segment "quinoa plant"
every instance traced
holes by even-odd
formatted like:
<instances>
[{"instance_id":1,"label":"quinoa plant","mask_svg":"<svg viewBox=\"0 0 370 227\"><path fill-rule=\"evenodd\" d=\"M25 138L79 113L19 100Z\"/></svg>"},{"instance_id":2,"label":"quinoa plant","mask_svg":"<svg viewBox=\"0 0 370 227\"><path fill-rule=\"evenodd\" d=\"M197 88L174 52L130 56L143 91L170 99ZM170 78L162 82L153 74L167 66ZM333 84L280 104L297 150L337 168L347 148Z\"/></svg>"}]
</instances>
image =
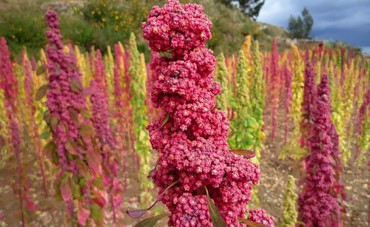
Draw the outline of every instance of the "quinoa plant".
<instances>
[{"instance_id":1,"label":"quinoa plant","mask_svg":"<svg viewBox=\"0 0 370 227\"><path fill-rule=\"evenodd\" d=\"M340 197L342 193L343 186L340 182L341 163L339 158L338 139L338 135L330 118L330 91L328 77L325 73L322 77L320 85L317 90L317 96L315 99L312 115L314 123L308 138L308 145L310 154L305 158L306 166L306 179L304 187L299 197L299 220L305 223L306 226L339 226L341 222Z\"/></svg>"},{"instance_id":2,"label":"quinoa plant","mask_svg":"<svg viewBox=\"0 0 370 227\"><path fill-rule=\"evenodd\" d=\"M21 55L21 59L25 77L24 83L24 87L26 98L26 108L23 109L29 109L28 116L24 118L29 122L29 130L32 140L33 145L34 143L35 152L39 166L42 178L42 183L45 196L48 196L48 189L46 183L46 177L42 155L42 145L39 139L39 131L36 119L36 106L34 100L35 96L34 92L35 88L33 80L33 74L31 62L28 58L27 54L24 50Z\"/></svg>"},{"instance_id":3,"label":"quinoa plant","mask_svg":"<svg viewBox=\"0 0 370 227\"><path fill-rule=\"evenodd\" d=\"M218 108L223 111L227 112L229 106L230 92L230 88L228 76L228 71L227 67L225 63L225 58L222 52L217 58L216 78L217 82L219 82L221 86L222 92L216 97L217 103Z\"/></svg>"},{"instance_id":4,"label":"quinoa plant","mask_svg":"<svg viewBox=\"0 0 370 227\"><path fill-rule=\"evenodd\" d=\"M303 92L302 113L302 118L300 127L301 131L301 139L300 137L302 147L308 147L308 139L313 129L313 117L314 109L316 102L316 93L315 72L314 74L312 63L308 62L307 61L304 73L304 88Z\"/></svg>"},{"instance_id":5,"label":"quinoa plant","mask_svg":"<svg viewBox=\"0 0 370 227\"><path fill-rule=\"evenodd\" d=\"M181 4L175 0L170 0L162 9L155 5L149 14L147 21L142 25L144 38L148 40L150 48L157 52L169 52L170 56L155 57L151 65L153 73L152 101L156 107L162 108L164 112L160 119L151 123L148 127L152 146L158 151L158 157L157 165L150 175L154 182L159 187L160 199L170 211L168 226L246 226L238 219L243 218L246 211L250 214L247 220L261 223L270 226L274 226L273 218L267 216L263 210L248 210L247 205L251 198L251 186L259 181L259 171L257 166L243 156L230 152L226 139L228 135L229 124L225 112L216 109L216 101L215 96L221 92L221 86L213 80L213 72L215 68L216 60L211 50L205 48L205 41L211 38L211 23L203 13L202 6L195 4ZM221 216L214 215L218 210Z\"/></svg>"},{"instance_id":6,"label":"quinoa plant","mask_svg":"<svg viewBox=\"0 0 370 227\"><path fill-rule=\"evenodd\" d=\"M103 166L103 156L107 157L98 145L93 126L86 107L84 95L94 94L94 90L84 89L81 82L81 74L77 68L77 63L75 57L72 52L65 52L59 29L59 22L55 11L50 10L46 14L47 23L49 28L46 33L49 43L46 49L48 77L48 84L41 87L38 92L46 93L47 99L46 104L48 108L44 115L45 120L49 126L52 136L52 140L46 145L45 150L51 153L55 163L58 167L57 182L57 192L66 204L69 216L72 223L77 223L83 226L88 225L102 225L104 221L104 212L108 205L107 197L103 179L106 175Z\"/></svg>"},{"instance_id":7,"label":"quinoa plant","mask_svg":"<svg viewBox=\"0 0 370 227\"><path fill-rule=\"evenodd\" d=\"M134 148L135 151L139 157L140 163L139 174L139 178L142 189L144 190L141 195L141 200L142 202L151 200L151 196L149 189L153 187L153 185L147 177L150 170L150 153L149 134L145 129L148 123L147 114L147 109L145 104L146 96L146 70L145 65L143 68L141 57L137 47L135 35L132 33L130 37L130 65L129 69L130 77L130 94L131 98L130 103L132 107L132 111L133 129L135 139Z\"/></svg>"},{"instance_id":8,"label":"quinoa plant","mask_svg":"<svg viewBox=\"0 0 370 227\"><path fill-rule=\"evenodd\" d=\"M271 137L272 141L274 139L276 134L277 114L277 110L279 106L279 96L280 82L279 71L278 58L279 58L276 39L273 39L273 45L271 55L270 69L271 71L271 77L269 82L270 84L269 89L270 87L270 95L271 117Z\"/></svg>"},{"instance_id":9,"label":"quinoa plant","mask_svg":"<svg viewBox=\"0 0 370 227\"><path fill-rule=\"evenodd\" d=\"M5 116L7 131L10 134L8 139L15 158L16 174L15 193L19 200L19 209L21 226L26 226L26 211L34 211L36 205L30 200L29 191L29 183L25 176L22 158L25 155L20 148L22 143L20 133L19 121L17 118L19 113L18 104L19 106L18 97L18 81L14 71L12 63L10 59L10 53L5 38L1 37L0 40L0 87L2 90L4 98ZM3 138L3 142L5 145L5 138Z\"/></svg>"},{"instance_id":10,"label":"quinoa plant","mask_svg":"<svg viewBox=\"0 0 370 227\"><path fill-rule=\"evenodd\" d=\"M288 179L286 186L283 203L283 210L282 221L281 226L286 227L293 227L296 225L297 221L298 213L296 207L297 200L298 196L296 192L295 178L291 175L290 176L289 174Z\"/></svg>"}]
</instances>

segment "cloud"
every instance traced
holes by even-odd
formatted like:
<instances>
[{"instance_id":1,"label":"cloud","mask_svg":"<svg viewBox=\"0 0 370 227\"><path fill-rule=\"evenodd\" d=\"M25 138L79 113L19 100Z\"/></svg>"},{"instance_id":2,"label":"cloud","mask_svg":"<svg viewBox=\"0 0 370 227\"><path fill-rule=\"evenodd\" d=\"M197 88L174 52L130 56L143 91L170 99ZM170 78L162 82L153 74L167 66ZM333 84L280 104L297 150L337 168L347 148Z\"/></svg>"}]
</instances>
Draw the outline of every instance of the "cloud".
<instances>
[{"instance_id":1,"label":"cloud","mask_svg":"<svg viewBox=\"0 0 370 227\"><path fill-rule=\"evenodd\" d=\"M332 1L312 0L308 1L286 0L266 0L265 4L262 8L258 20L267 23L287 28L290 15L296 16L300 15L303 7L307 7L314 20L312 35L318 38L325 39L331 39L342 40L350 44L365 47L370 47L370 22L369 18L370 12L370 4L369 0L340 0Z\"/></svg>"}]
</instances>

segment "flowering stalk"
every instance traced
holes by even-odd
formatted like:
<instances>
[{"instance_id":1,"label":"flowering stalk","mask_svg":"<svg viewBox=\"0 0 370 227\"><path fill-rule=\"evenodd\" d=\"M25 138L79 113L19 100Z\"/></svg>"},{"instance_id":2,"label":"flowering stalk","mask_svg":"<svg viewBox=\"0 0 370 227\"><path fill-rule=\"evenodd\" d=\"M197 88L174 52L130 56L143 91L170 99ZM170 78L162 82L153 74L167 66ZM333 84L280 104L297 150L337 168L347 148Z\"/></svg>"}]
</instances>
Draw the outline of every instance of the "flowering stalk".
<instances>
[{"instance_id":1,"label":"flowering stalk","mask_svg":"<svg viewBox=\"0 0 370 227\"><path fill-rule=\"evenodd\" d=\"M273 40L273 44L271 58L271 64L270 68L271 72L270 85L271 92L270 93L270 97L271 105L270 103L271 109L271 128L272 126L271 133L271 139L273 140L275 137L276 131L277 111L277 110L279 106L279 86L280 82L279 78L278 59L278 55L277 42L275 38Z\"/></svg>"},{"instance_id":2,"label":"flowering stalk","mask_svg":"<svg viewBox=\"0 0 370 227\"><path fill-rule=\"evenodd\" d=\"M344 132L341 136L341 140L340 146L341 144L342 159L344 164L346 164L351 156L351 153L353 145L352 141L353 141L352 135L353 129L353 124L349 124L351 117L353 113L353 108L355 101L354 99L356 78L355 77L357 74L354 69L354 61L351 61L351 63L344 66L344 73L345 77L343 83L341 100L343 109L341 119L346 127Z\"/></svg>"},{"instance_id":3,"label":"flowering stalk","mask_svg":"<svg viewBox=\"0 0 370 227\"><path fill-rule=\"evenodd\" d=\"M3 91L4 97L4 103L6 120L8 129L7 130L10 134L10 138L12 146L16 161L16 165L17 177L16 181L17 191L16 193L19 198L19 206L21 218L21 226L25 226L25 208L27 208L25 205L28 203L27 198L27 184L24 179L22 163L21 156L22 156L20 147L21 141L18 121L16 117L18 112L18 104L17 100L18 92L18 81L14 73L13 67L10 59L10 55L9 50L7 46L5 38L1 37L0 40L0 87Z\"/></svg>"},{"instance_id":4,"label":"flowering stalk","mask_svg":"<svg viewBox=\"0 0 370 227\"><path fill-rule=\"evenodd\" d=\"M249 69L252 68L252 63L251 52L251 48L252 40L250 35L247 35L245 38L245 40L243 44L242 49L244 53L245 59Z\"/></svg>"},{"instance_id":5,"label":"flowering stalk","mask_svg":"<svg viewBox=\"0 0 370 227\"><path fill-rule=\"evenodd\" d=\"M114 94L113 96L114 88L113 90L114 84L114 59L112 51L110 46L108 46L106 56L105 54L103 58L106 75L107 85L106 83L108 95L108 106L109 108L113 107L114 103Z\"/></svg>"},{"instance_id":6,"label":"flowering stalk","mask_svg":"<svg viewBox=\"0 0 370 227\"><path fill-rule=\"evenodd\" d=\"M317 97L314 104L316 107L313 112L314 125L308 141L310 154L306 159L306 179L304 188L299 197L299 220L304 222L306 226L340 226L340 209L338 199L338 195L340 194L343 187L339 182L340 162L338 156L338 137L334 127L330 119L330 91L327 74L322 75L321 83L317 90Z\"/></svg>"},{"instance_id":7,"label":"flowering stalk","mask_svg":"<svg viewBox=\"0 0 370 227\"><path fill-rule=\"evenodd\" d=\"M38 126L36 123L35 114L36 116L36 107L34 101L34 96L33 87L34 87L32 75L33 74L32 69L31 63L29 60L25 51L23 51L21 56L25 77L24 84L25 96L26 94L27 109L31 111L28 114L30 115L29 119L33 141L34 144L36 149L36 154L39 164L41 174L42 178L42 182L45 195L48 196L48 191L46 183L46 178L42 156L41 144L39 138L39 131Z\"/></svg>"},{"instance_id":8,"label":"flowering stalk","mask_svg":"<svg viewBox=\"0 0 370 227\"><path fill-rule=\"evenodd\" d=\"M330 61L328 65L329 82L330 86L331 96L331 117L332 121L336 128L340 138L339 141L339 147L341 151L345 150L346 146L345 141L342 136L344 133L346 125L343 119L343 116L346 115L343 107L342 94L342 85L341 87L339 78L334 77L338 74L338 69L335 69L332 61Z\"/></svg>"},{"instance_id":9,"label":"flowering stalk","mask_svg":"<svg viewBox=\"0 0 370 227\"><path fill-rule=\"evenodd\" d=\"M316 101L316 92L315 75L313 69L313 68L310 62L307 62L304 74L304 84L302 108L301 134L301 139L300 137L302 147L307 147L308 145L308 139L310 134L311 134L313 126L313 116L314 108Z\"/></svg>"},{"instance_id":10,"label":"flowering stalk","mask_svg":"<svg viewBox=\"0 0 370 227\"><path fill-rule=\"evenodd\" d=\"M252 160L258 165L260 158L260 149L262 146L260 142L260 126L256 120L253 116L253 108L251 99L249 95L250 93L249 91L251 82L248 74L249 70L243 50L239 50L239 55L237 73L235 79L235 95L234 100L237 100L237 104L235 108L235 116L231 122L231 127L235 133L229 139L229 144L230 148L235 149L250 149L256 152L256 158ZM259 205L258 193L258 189L255 187L253 187L252 200L252 205ZM259 98L257 97L253 101L255 101Z\"/></svg>"},{"instance_id":11,"label":"flowering stalk","mask_svg":"<svg viewBox=\"0 0 370 227\"><path fill-rule=\"evenodd\" d=\"M369 143L370 139L370 116L369 118L370 112L370 87L365 95L364 94L365 97L361 106L359 110L358 121L358 126L356 134L357 140L356 146L357 150L356 151L356 155L358 158L358 165L361 166L368 156L370 145Z\"/></svg>"},{"instance_id":12,"label":"flowering stalk","mask_svg":"<svg viewBox=\"0 0 370 227\"><path fill-rule=\"evenodd\" d=\"M283 70L285 77L284 79L285 83L285 105L285 117L284 136L284 144L288 143L287 142L288 132L288 127L290 115L292 98L292 75L290 71L287 67L286 64L285 66L283 69Z\"/></svg>"},{"instance_id":13,"label":"flowering stalk","mask_svg":"<svg viewBox=\"0 0 370 227\"><path fill-rule=\"evenodd\" d=\"M283 205L283 209L282 226L285 227L294 227L297 221L298 214L296 209L296 205L298 196L296 193L296 190L295 179L293 176L289 175L284 196Z\"/></svg>"},{"instance_id":14,"label":"flowering stalk","mask_svg":"<svg viewBox=\"0 0 370 227\"><path fill-rule=\"evenodd\" d=\"M101 147L104 167L104 177L103 175L104 185L107 189L113 215L113 222L117 223L117 218L122 217L121 213L117 207L122 204L122 197L120 193L122 190L121 183L118 177L118 169L119 164L118 159L119 159L115 140L112 132L110 126L108 110L108 92L103 80L105 71L100 52L98 49L97 53L97 57L95 61L95 77L90 85L90 89L94 89L96 91L90 97L93 115L92 120L96 135L99 141L99 147Z\"/></svg>"},{"instance_id":15,"label":"flowering stalk","mask_svg":"<svg viewBox=\"0 0 370 227\"><path fill-rule=\"evenodd\" d=\"M265 139L265 135L262 130L264 123L263 117L265 101L266 93L266 86L265 82L263 78L263 72L260 54L258 41L254 41L252 45L253 49L252 51L253 57L253 72L251 80L250 96L253 97L250 101L250 106L249 111L252 117L257 120L258 126L255 131L259 136L255 138L255 144L253 149L256 153L257 159L260 159L260 152L262 148L262 144L264 139Z\"/></svg>"},{"instance_id":16,"label":"flowering stalk","mask_svg":"<svg viewBox=\"0 0 370 227\"><path fill-rule=\"evenodd\" d=\"M222 92L216 97L217 103L218 108L223 111L227 112L229 105L230 94L230 90L228 76L229 75L227 67L225 63L225 58L222 52L217 58L216 78L217 82L219 82L221 86Z\"/></svg>"},{"instance_id":17,"label":"flowering stalk","mask_svg":"<svg viewBox=\"0 0 370 227\"><path fill-rule=\"evenodd\" d=\"M150 152L149 137L148 133L145 129L148 123L147 116L147 111L145 103L146 97L146 71L145 67L143 67L140 55L138 51L136 43L136 39L133 32L130 37L130 63L129 72L131 77L130 90L131 99L130 102L132 108L133 122L133 128L135 140L134 148L138 155L140 159L139 178L141 186L144 190L141 195L141 201L150 201L151 197L149 190L153 185L146 176L150 170Z\"/></svg>"},{"instance_id":18,"label":"flowering stalk","mask_svg":"<svg viewBox=\"0 0 370 227\"><path fill-rule=\"evenodd\" d=\"M204 192L206 186L211 201L215 204L227 226L245 226L237 220L243 217L247 209L246 205L250 201L252 184L257 184L259 177L259 171L257 166L241 156L230 152L226 140L228 133L229 125L225 113L216 109L216 103L215 96L221 92L220 85L213 80L213 71L215 67L215 58L210 50L205 48L205 41L211 38L211 23L203 13L202 6L195 4L181 4L175 0L169 0L167 4L162 8L154 6L148 16L147 22L143 23L143 37L149 41L149 45L154 52L171 52L171 57L158 57L152 62L153 76L152 101L156 107L162 108L165 113L159 120L151 123L149 127L151 145L158 151L158 157L157 165L150 175L161 193L170 185L178 181L179 183L170 188L159 198L170 210L169 226L213 226L207 204L207 196ZM273 226L273 219L262 213L255 211L250 211L250 217L261 223Z\"/></svg>"},{"instance_id":19,"label":"flowering stalk","mask_svg":"<svg viewBox=\"0 0 370 227\"><path fill-rule=\"evenodd\" d=\"M47 89L47 99L46 104L49 109L44 116L51 130L53 139L45 148L53 155L55 163L59 166L58 179L58 190L62 198L65 202L72 221L76 221L83 226L88 222L93 224L102 225L104 217L104 212L107 202L107 196L104 190L103 180L102 153L94 137L94 131L90 121L85 103L85 99L84 94L91 93L95 91L84 90L81 83L81 75L76 66L76 59L72 53L65 53L59 30L59 24L56 12L51 10L46 13L47 24L49 28L46 33L49 43L46 49L48 62L47 67L49 73Z\"/></svg>"}]
</instances>

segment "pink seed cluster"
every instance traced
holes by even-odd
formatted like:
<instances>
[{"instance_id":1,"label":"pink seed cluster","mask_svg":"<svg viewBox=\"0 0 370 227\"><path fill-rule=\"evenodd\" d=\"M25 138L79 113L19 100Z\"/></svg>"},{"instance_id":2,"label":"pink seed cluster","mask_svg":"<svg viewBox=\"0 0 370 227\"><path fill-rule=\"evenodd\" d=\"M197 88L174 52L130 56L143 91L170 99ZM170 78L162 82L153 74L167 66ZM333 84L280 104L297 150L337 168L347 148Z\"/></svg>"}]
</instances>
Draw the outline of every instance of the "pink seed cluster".
<instances>
[{"instance_id":1,"label":"pink seed cluster","mask_svg":"<svg viewBox=\"0 0 370 227\"><path fill-rule=\"evenodd\" d=\"M274 225L275 220L273 217L269 217L266 213L266 211L261 209L252 209L254 210L250 210L249 213L248 220L263 224L265 226L270 226Z\"/></svg>"},{"instance_id":2,"label":"pink seed cluster","mask_svg":"<svg viewBox=\"0 0 370 227\"><path fill-rule=\"evenodd\" d=\"M310 155L306 158L307 168L307 173L305 186L299 197L299 208L300 220L304 222L307 226L339 226L340 220L340 210L337 196L341 187L338 180L334 175L340 167L338 156L338 136L330 119L330 90L327 75L324 74L320 85L317 90L317 96L313 113L314 125L312 133L309 141Z\"/></svg>"},{"instance_id":3,"label":"pink seed cluster","mask_svg":"<svg viewBox=\"0 0 370 227\"><path fill-rule=\"evenodd\" d=\"M85 109L85 98L79 93L73 92L71 88L71 80L74 79L80 83L81 74L71 66L76 65L76 60L72 54L66 55L63 51L64 46L61 40L61 35L59 29L59 22L55 11L49 10L46 15L47 23L49 28L46 33L49 43L46 49L48 61L47 67L50 74L48 78L49 82L49 89L47 93L47 99L46 104L50 111L50 119L56 118L59 124L57 125L53 136L56 139L57 151L59 158L59 164L63 169L68 171L77 172L77 164L72 160L67 160L67 154L66 145L67 141L77 139L79 135L79 130L78 125L75 124L71 116L72 111Z\"/></svg>"},{"instance_id":4,"label":"pink seed cluster","mask_svg":"<svg viewBox=\"0 0 370 227\"><path fill-rule=\"evenodd\" d=\"M94 79L95 80L91 81L90 88L95 91L90 98L92 105L93 119L92 119L95 131L102 144L109 144L112 148L114 144L114 140L112 132L110 128L109 122L108 103L108 98L106 82L106 76L104 64L101 53L98 49L97 53L97 57L95 61L95 68Z\"/></svg>"},{"instance_id":5,"label":"pink seed cluster","mask_svg":"<svg viewBox=\"0 0 370 227\"><path fill-rule=\"evenodd\" d=\"M168 226L213 226L210 217L206 196L204 192L206 186L211 196L227 226L246 226L239 222L237 218L242 218L247 210L246 206L251 198L251 185L257 183L259 179L259 170L257 166L241 156L231 153L226 140L228 135L229 123L224 112L217 110L215 96L221 92L220 85L213 80L213 72L215 68L215 58L211 50L205 49L205 41L211 38L211 23L203 12L202 6L195 4L181 4L176 0L170 0L162 9L155 5L149 14L147 21L142 25L144 38L148 40L153 51L160 52L170 52L172 57L156 57L151 64L153 75L152 95L151 100L156 108L161 107L165 113L159 119L148 126L151 144L158 152L159 157L156 168L151 175L154 182L159 188L159 193L178 180L178 184L166 191L160 199L168 208L171 214Z\"/></svg>"},{"instance_id":6,"label":"pink seed cluster","mask_svg":"<svg viewBox=\"0 0 370 227\"><path fill-rule=\"evenodd\" d=\"M303 119L301 123L302 132L301 141L301 145L304 146L308 146L308 138L312 130L313 124L313 111L315 104L316 92L315 73L312 64L309 62L307 62L306 67L304 73L304 90L302 108L302 113Z\"/></svg>"}]
</instances>

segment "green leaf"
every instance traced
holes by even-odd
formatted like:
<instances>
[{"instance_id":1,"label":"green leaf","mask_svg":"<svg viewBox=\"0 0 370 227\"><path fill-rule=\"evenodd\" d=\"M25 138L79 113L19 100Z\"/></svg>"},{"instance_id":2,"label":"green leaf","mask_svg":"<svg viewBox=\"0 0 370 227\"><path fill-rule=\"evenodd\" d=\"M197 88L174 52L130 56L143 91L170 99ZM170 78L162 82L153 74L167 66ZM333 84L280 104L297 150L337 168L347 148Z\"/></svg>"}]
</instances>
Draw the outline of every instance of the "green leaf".
<instances>
[{"instance_id":1,"label":"green leaf","mask_svg":"<svg viewBox=\"0 0 370 227\"><path fill-rule=\"evenodd\" d=\"M57 152L52 152L52 159L54 164L57 165L59 164L59 157Z\"/></svg>"},{"instance_id":2,"label":"green leaf","mask_svg":"<svg viewBox=\"0 0 370 227\"><path fill-rule=\"evenodd\" d=\"M41 139L48 139L50 137L50 133L48 132L44 132L38 137Z\"/></svg>"},{"instance_id":3,"label":"green leaf","mask_svg":"<svg viewBox=\"0 0 370 227\"><path fill-rule=\"evenodd\" d=\"M91 116L89 112L87 110L81 109L80 112L81 115L86 118L91 118Z\"/></svg>"},{"instance_id":4,"label":"green leaf","mask_svg":"<svg viewBox=\"0 0 370 227\"><path fill-rule=\"evenodd\" d=\"M5 140L3 136L1 134L0 137L0 152L2 150L5 145Z\"/></svg>"},{"instance_id":5,"label":"green leaf","mask_svg":"<svg viewBox=\"0 0 370 227\"><path fill-rule=\"evenodd\" d=\"M73 198L77 199L81 198L81 194L79 185L78 184L74 184L73 187Z\"/></svg>"},{"instance_id":6,"label":"green leaf","mask_svg":"<svg viewBox=\"0 0 370 227\"><path fill-rule=\"evenodd\" d=\"M43 148L44 153L49 153L56 152L57 146L53 141L50 141L49 143L45 145L44 150Z\"/></svg>"},{"instance_id":7,"label":"green leaf","mask_svg":"<svg viewBox=\"0 0 370 227\"><path fill-rule=\"evenodd\" d=\"M93 203L91 207L91 215L92 219L98 222L102 222L104 217L104 215L103 211L97 204Z\"/></svg>"},{"instance_id":8,"label":"green leaf","mask_svg":"<svg viewBox=\"0 0 370 227\"><path fill-rule=\"evenodd\" d=\"M253 118L251 118L253 117L249 118L249 123L250 127L254 129L258 128L258 126L259 126L257 121Z\"/></svg>"},{"instance_id":9,"label":"green leaf","mask_svg":"<svg viewBox=\"0 0 370 227\"><path fill-rule=\"evenodd\" d=\"M93 185L95 186L99 189L104 189L103 179L100 177L99 178L95 178L93 181Z\"/></svg>"},{"instance_id":10,"label":"green leaf","mask_svg":"<svg viewBox=\"0 0 370 227\"><path fill-rule=\"evenodd\" d=\"M89 125L84 123L80 126L80 130L79 131L82 137L93 137L94 135L94 129Z\"/></svg>"},{"instance_id":11,"label":"green leaf","mask_svg":"<svg viewBox=\"0 0 370 227\"><path fill-rule=\"evenodd\" d=\"M44 121L48 124L50 123L50 110L46 110L43 115L43 117Z\"/></svg>"},{"instance_id":12,"label":"green leaf","mask_svg":"<svg viewBox=\"0 0 370 227\"><path fill-rule=\"evenodd\" d=\"M134 227L151 227L155 226L156 223L161 219L169 215L166 213L162 213L164 214L160 214L143 220L136 224Z\"/></svg>"},{"instance_id":13,"label":"green leaf","mask_svg":"<svg viewBox=\"0 0 370 227\"><path fill-rule=\"evenodd\" d=\"M56 116L52 116L54 117L51 117L50 122L50 126L53 131L55 131L59 121L58 122L58 118Z\"/></svg>"},{"instance_id":14,"label":"green leaf","mask_svg":"<svg viewBox=\"0 0 370 227\"><path fill-rule=\"evenodd\" d=\"M83 89L83 88L79 80L75 77L74 76L71 80L70 86L71 90L77 93L82 91Z\"/></svg>"},{"instance_id":15,"label":"green leaf","mask_svg":"<svg viewBox=\"0 0 370 227\"><path fill-rule=\"evenodd\" d=\"M244 219L240 218L239 221L247 225L247 227L267 227L264 225L253 221L247 220L249 219Z\"/></svg>"},{"instance_id":16,"label":"green leaf","mask_svg":"<svg viewBox=\"0 0 370 227\"><path fill-rule=\"evenodd\" d=\"M161 126L163 127L168 121L170 116L171 115L167 114L163 121Z\"/></svg>"},{"instance_id":17,"label":"green leaf","mask_svg":"<svg viewBox=\"0 0 370 227\"><path fill-rule=\"evenodd\" d=\"M36 101L38 101L42 99L46 94L48 89L49 89L49 86L47 85L43 85L37 90L36 94L36 98L35 96Z\"/></svg>"},{"instance_id":18,"label":"green leaf","mask_svg":"<svg viewBox=\"0 0 370 227\"><path fill-rule=\"evenodd\" d=\"M42 65L41 66L37 68L36 73L37 77L38 76L42 74L46 71L46 67L44 64Z\"/></svg>"},{"instance_id":19,"label":"green leaf","mask_svg":"<svg viewBox=\"0 0 370 227\"><path fill-rule=\"evenodd\" d=\"M208 203L210 213L213 225L213 226L218 227L226 227L226 225L219 212L213 201L211 199L208 192L208 189L205 187Z\"/></svg>"}]
</instances>

